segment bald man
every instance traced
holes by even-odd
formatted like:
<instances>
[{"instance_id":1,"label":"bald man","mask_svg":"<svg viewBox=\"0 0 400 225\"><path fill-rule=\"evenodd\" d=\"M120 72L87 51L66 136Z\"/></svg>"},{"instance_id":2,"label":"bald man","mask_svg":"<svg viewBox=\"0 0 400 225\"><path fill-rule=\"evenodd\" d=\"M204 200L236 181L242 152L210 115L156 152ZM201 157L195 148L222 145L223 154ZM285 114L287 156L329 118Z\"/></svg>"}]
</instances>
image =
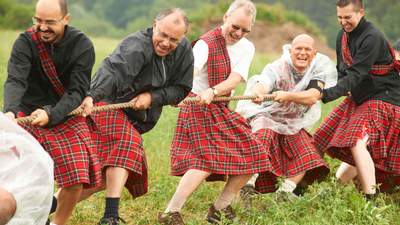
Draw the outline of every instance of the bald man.
<instances>
[{"instance_id":1,"label":"bald man","mask_svg":"<svg viewBox=\"0 0 400 225\"><path fill-rule=\"evenodd\" d=\"M70 18L65 0L39 0L36 5L36 9L33 18L34 25L18 37L14 44L8 64L8 75L4 90L4 109L8 117L13 118L24 115L31 115L36 118L29 124L24 124L23 127L33 135L50 155L54 162L54 173L60 192L58 196L58 205L52 222L59 225L66 224L81 193L83 188L100 186L101 178L100 163L96 153L97 149L91 141L90 136L92 129L88 126L86 118L80 117L67 117L68 113L80 105L90 86L91 71L95 58L94 48L88 37L80 31L68 25Z\"/></svg>"},{"instance_id":2,"label":"bald man","mask_svg":"<svg viewBox=\"0 0 400 225\"><path fill-rule=\"evenodd\" d=\"M9 192L0 186L0 225L4 225L8 223L13 216L15 214L17 205L16 206L16 201L13 195Z\"/></svg>"},{"instance_id":3,"label":"bald man","mask_svg":"<svg viewBox=\"0 0 400 225\"><path fill-rule=\"evenodd\" d=\"M141 135L153 128L160 117L163 105L175 105L185 98L191 89L193 77L193 56L190 44L185 37L188 27L188 19L182 10L174 8L160 12L155 19L152 27L132 34L123 40L110 56L103 61L92 82L90 91L81 106L86 114L90 114L94 102L101 102L116 103L130 101L135 104L132 108L118 111L99 113L91 115L101 132L94 138L100 142L111 139L114 144L106 143L101 147L102 165L105 173L106 201L105 213L99 223L113 225L124 221L118 216L119 202L124 184L128 189L134 198L147 193L147 170ZM85 193L86 197L92 193Z\"/></svg>"},{"instance_id":4,"label":"bald man","mask_svg":"<svg viewBox=\"0 0 400 225\"><path fill-rule=\"evenodd\" d=\"M245 189L255 188L258 192L264 193L276 191L290 198L294 197L293 192L301 180L308 184L318 179L322 179L328 174L329 170L321 155L313 145L311 136L306 129L312 127L320 118L321 110L319 101L323 87L334 85L337 79L336 69L330 59L326 56L317 52L313 38L305 33L295 37L290 45L283 45L283 55L277 60L266 66L260 75L252 77L248 84L246 94L254 94L260 97L252 101L240 101L236 110L250 121L252 130L267 148L267 153L271 157L272 170L255 176L250 180ZM271 93L275 96L273 102L262 102L264 95ZM277 191L277 180L278 176L284 177L283 181Z\"/></svg>"}]
</instances>

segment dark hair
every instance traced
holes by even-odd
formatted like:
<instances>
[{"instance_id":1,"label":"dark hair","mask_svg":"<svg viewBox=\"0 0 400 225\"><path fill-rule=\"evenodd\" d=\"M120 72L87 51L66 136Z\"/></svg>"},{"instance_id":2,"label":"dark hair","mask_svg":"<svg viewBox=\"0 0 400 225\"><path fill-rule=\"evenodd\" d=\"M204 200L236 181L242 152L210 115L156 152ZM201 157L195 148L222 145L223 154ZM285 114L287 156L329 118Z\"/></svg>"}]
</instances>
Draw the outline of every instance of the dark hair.
<instances>
[{"instance_id":1,"label":"dark hair","mask_svg":"<svg viewBox=\"0 0 400 225\"><path fill-rule=\"evenodd\" d=\"M68 13L67 0L59 0L59 2L61 13L63 16L67 15Z\"/></svg>"},{"instance_id":2,"label":"dark hair","mask_svg":"<svg viewBox=\"0 0 400 225\"><path fill-rule=\"evenodd\" d=\"M166 9L159 12L155 19L157 21L159 21L171 14L176 13L178 13L181 17L183 24L184 22L185 28L185 33L187 33L189 26L189 22L188 18L183 10L179 8L168 8L170 9ZM173 21L178 24L181 21L177 20L179 21Z\"/></svg>"},{"instance_id":3,"label":"dark hair","mask_svg":"<svg viewBox=\"0 0 400 225\"><path fill-rule=\"evenodd\" d=\"M351 4L354 6L354 10L356 11L360 11L359 10L364 8L363 5L363 4L362 0L337 0L336 5L336 6L341 7L345 7Z\"/></svg>"},{"instance_id":4,"label":"dark hair","mask_svg":"<svg viewBox=\"0 0 400 225\"><path fill-rule=\"evenodd\" d=\"M394 43L393 47L396 51L400 51L400 38Z\"/></svg>"}]
</instances>

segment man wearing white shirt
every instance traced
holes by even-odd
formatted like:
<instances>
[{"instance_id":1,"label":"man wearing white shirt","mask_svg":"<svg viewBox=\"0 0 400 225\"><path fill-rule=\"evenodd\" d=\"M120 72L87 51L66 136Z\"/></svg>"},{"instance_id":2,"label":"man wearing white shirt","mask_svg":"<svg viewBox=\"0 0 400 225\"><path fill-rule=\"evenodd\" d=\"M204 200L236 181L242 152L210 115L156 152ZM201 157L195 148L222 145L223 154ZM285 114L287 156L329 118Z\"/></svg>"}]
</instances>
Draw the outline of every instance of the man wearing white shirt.
<instances>
[{"instance_id":1,"label":"man wearing white shirt","mask_svg":"<svg viewBox=\"0 0 400 225\"><path fill-rule=\"evenodd\" d=\"M220 223L222 215L229 220L235 219L235 213L230 205L234 197L255 171L269 171L269 163L267 155L263 153L263 146L252 133L244 118L229 109L227 103L211 103L215 96L229 96L236 86L242 81L247 79L249 67L254 55L254 45L244 37L250 32L256 16L256 9L253 3L247 0L236 0L230 6L223 18L223 25L212 30L201 36L193 48L194 60L194 80L192 92L189 96L198 96L200 100L197 104L184 105L180 111L175 134L171 149L171 168L173 176L183 176L166 210L158 218L160 223L171 225L180 225L184 224L180 211L187 199L205 179L212 181L228 179L223 191L215 202L210 207L206 218L209 223Z\"/></svg>"}]
</instances>

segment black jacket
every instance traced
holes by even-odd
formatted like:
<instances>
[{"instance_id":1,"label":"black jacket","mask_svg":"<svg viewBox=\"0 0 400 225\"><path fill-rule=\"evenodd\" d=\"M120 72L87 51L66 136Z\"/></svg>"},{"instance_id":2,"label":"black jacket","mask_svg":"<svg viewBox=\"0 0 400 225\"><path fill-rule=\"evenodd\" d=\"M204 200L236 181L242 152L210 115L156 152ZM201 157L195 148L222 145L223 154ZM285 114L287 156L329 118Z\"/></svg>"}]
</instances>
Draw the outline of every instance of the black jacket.
<instances>
[{"instance_id":1,"label":"black jacket","mask_svg":"<svg viewBox=\"0 0 400 225\"><path fill-rule=\"evenodd\" d=\"M383 34L373 26L373 24L362 18L356 28L348 34L348 44L353 60L353 64L349 67L342 61L342 50L341 39L343 30L340 31L337 37L336 47L337 57L337 67L339 79L337 85L334 87L324 90L322 101L326 102L334 100L351 92L352 98L358 106L367 100L374 99L382 100L396 105L400 105L400 77L397 71L393 70L386 75L379 76L368 73L373 65L388 65L394 60L390 53L389 46Z\"/></svg>"},{"instance_id":2,"label":"black jacket","mask_svg":"<svg viewBox=\"0 0 400 225\"><path fill-rule=\"evenodd\" d=\"M191 47L187 39L185 37L174 51L165 57L160 57L154 53L152 38L152 27L145 30L141 31L132 34L125 38L114 51L114 52L103 61L92 82L90 91L88 93L96 102L101 101L112 103L128 102L141 93L146 92L150 92L152 96L152 104L149 109L141 111L134 111L126 108L125 112L134 126L142 133L146 132L153 128L160 116L162 110L162 106L177 104L186 97L192 88L193 76L193 68L194 60Z\"/></svg>"},{"instance_id":3,"label":"black jacket","mask_svg":"<svg viewBox=\"0 0 400 225\"><path fill-rule=\"evenodd\" d=\"M10 58L8 64L8 76L4 86L4 112L12 111L13 113L23 112L28 115L35 110L39 108L45 108L49 115L49 122L48 126L56 125L64 121L70 112L80 105L90 86L91 71L95 60L95 56L93 44L85 34L78 30L66 25L63 39L58 43L54 45L45 44L49 54L53 60L61 82L65 88L65 94L60 98L54 90L43 70L36 46L27 32L20 34L13 46Z\"/></svg>"}]
</instances>

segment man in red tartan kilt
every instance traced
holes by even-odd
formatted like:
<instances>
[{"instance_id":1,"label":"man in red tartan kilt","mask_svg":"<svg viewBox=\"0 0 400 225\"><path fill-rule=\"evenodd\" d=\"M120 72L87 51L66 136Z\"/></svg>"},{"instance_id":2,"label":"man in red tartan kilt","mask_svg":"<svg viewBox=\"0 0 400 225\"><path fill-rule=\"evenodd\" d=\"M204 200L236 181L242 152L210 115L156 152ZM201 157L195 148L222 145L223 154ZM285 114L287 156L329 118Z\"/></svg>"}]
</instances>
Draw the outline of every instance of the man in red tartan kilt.
<instances>
[{"instance_id":1,"label":"man in red tartan kilt","mask_svg":"<svg viewBox=\"0 0 400 225\"><path fill-rule=\"evenodd\" d=\"M176 130L171 149L171 161L172 175L182 176L175 193L164 212L159 214L158 221L163 224L184 224L180 212L186 200L205 179L212 180L224 180L228 175L228 179L223 191L215 203L211 205L206 219L211 223L216 223L220 221L223 213L227 219L232 220L235 215L230 205L235 195L251 176L251 174L264 171L269 169L268 156L263 153L263 146L251 133L250 127L246 123L245 119L238 114L230 110L227 103L210 103L215 96L229 96L234 88L243 80L247 78L248 70L254 54L254 45L243 36L250 32L255 20L256 10L252 2L245 0L239 0L232 3L223 18L224 24L204 34L195 44L193 50L195 61L194 81L191 96L198 96L200 100L197 104L182 105L179 115Z\"/></svg>"},{"instance_id":2,"label":"man in red tartan kilt","mask_svg":"<svg viewBox=\"0 0 400 225\"><path fill-rule=\"evenodd\" d=\"M96 153L97 149L91 140L92 126L87 123L87 119L82 117L70 118L66 115L80 104L90 86L90 79L92 67L94 63L94 48L88 37L78 30L67 25L70 17L67 8L66 1L41 0L37 2L35 14L33 18L34 26L20 35L14 44L8 66L8 77L5 84L5 112L11 119L18 115L31 115L36 117L31 123L21 125L38 140L54 161L54 173L57 184L60 189L58 196L58 206L52 221L56 224L61 225L66 223L81 194L83 188L95 187L100 185L101 177L100 162Z\"/></svg>"},{"instance_id":3,"label":"man in red tartan kilt","mask_svg":"<svg viewBox=\"0 0 400 225\"><path fill-rule=\"evenodd\" d=\"M316 147L326 152L331 156L339 159L344 162L340 167L336 175L342 182L350 182L357 174L361 184L362 190L368 200L375 197L377 186L382 191L389 191L400 184L400 73L400 62L395 60L394 51L385 39L383 34L364 18L365 11L361 0L338 0L337 5L337 12L338 20L343 29L339 33L337 39L337 66L339 77L337 86L324 90L322 100L325 104L342 96L348 96L342 103L331 112L314 135Z\"/></svg>"},{"instance_id":4,"label":"man in red tartan kilt","mask_svg":"<svg viewBox=\"0 0 400 225\"><path fill-rule=\"evenodd\" d=\"M93 142L102 145L99 150L101 155L102 165L105 178L104 186L106 190L106 205L104 214L99 223L112 225L121 223L118 211L120 198L124 184L128 189L134 198L147 193L147 170L141 135L152 129L158 120L164 105L176 105L188 95L192 86L193 76L193 55L189 41L185 37L188 27L188 19L183 11L175 8L163 11L156 17L152 27L132 34L123 40L110 56L105 59L96 74L92 83L90 91L81 106L84 110L84 114L89 115L93 106L93 102L105 102L112 103L129 102L133 103L133 108L115 111L96 113L91 115L99 131L93 134ZM83 198L87 197L100 189L95 189L90 192L85 192Z\"/></svg>"},{"instance_id":5,"label":"man in red tartan kilt","mask_svg":"<svg viewBox=\"0 0 400 225\"><path fill-rule=\"evenodd\" d=\"M292 198L295 189L301 180L303 184L309 184L316 180L320 180L328 174L329 170L320 153L312 143L312 137L305 128L311 128L319 119L321 114L320 100L322 88L328 86L333 86L337 79L337 73L334 65L328 57L316 51L313 38L305 33L295 37L290 45L284 45L282 57L267 65L261 75L253 76L249 82L245 94L254 94L260 97L252 101L242 101L238 103L237 111L244 115L249 120L253 131L266 147L271 159L272 170L257 174L246 184L242 191L250 191L254 187L258 192L265 193L276 191L278 176L285 177L277 192ZM275 102L268 102L262 103L262 95L273 92Z\"/></svg>"}]
</instances>

